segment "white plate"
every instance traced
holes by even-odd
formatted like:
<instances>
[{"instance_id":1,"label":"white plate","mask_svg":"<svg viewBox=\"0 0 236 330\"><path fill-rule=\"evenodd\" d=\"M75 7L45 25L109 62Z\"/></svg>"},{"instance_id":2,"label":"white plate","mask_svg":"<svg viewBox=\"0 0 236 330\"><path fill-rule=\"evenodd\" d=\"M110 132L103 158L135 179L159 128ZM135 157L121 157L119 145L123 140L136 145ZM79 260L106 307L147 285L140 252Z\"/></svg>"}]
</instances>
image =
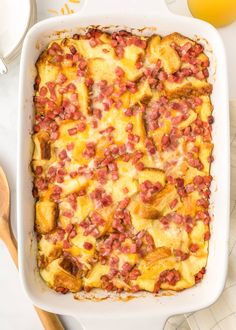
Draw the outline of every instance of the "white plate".
<instances>
[{"instance_id":1,"label":"white plate","mask_svg":"<svg viewBox=\"0 0 236 330\"><path fill-rule=\"evenodd\" d=\"M0 3L0 56L7 64L18 54L25 35L30 26L35 22L35 0L1 0Z\"/></svg>"}]
</instances>

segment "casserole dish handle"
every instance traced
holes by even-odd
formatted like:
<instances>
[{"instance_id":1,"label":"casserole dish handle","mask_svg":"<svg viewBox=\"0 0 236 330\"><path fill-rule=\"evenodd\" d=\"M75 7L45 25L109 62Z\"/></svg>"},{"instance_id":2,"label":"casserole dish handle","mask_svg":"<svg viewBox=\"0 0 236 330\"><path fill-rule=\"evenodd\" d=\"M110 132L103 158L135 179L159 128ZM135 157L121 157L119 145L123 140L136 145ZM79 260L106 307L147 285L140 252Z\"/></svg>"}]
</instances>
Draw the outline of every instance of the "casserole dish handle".
<instances>
[{"instance_id":1,"label":"casserole dish handle","mask_svg":"<svg viewBox=\"0 0 236 330\"><path fill-rule=\"evenodd\" d=\"M80 16L81 14L85 16L89 15L100 15L98 14L107 15L116 13L120 15L124 12L125 13L129 12L133 15L147 15L156 11L156 13L164 15L168 13L168 16L173 15L168 8L165 0L147 0L143 1L139 0L131 0L123 2L122 1L100 0L99 1L95 0L84 0L84 3L82 7L76 15Z\"/></svg>"},{"instance_id":2,"label":"casserole dish handle","mask_svg":"<svg viewBox=\"0 0 236 330\"><path fill-rule=\"evenodd\" d=\"M142 330L146 329L151 330L160 330L164 329L165 324L169 316L165 315L156 315L153 317L139 317L137 314L137 317L129 316L123 318L121 317L107 318L103 317L99 318L96 317L88 319L79 318L78 316L75 317L82 326L84 330L129 330L133 329L138 330Z\"/></svg>"}]
</instances>

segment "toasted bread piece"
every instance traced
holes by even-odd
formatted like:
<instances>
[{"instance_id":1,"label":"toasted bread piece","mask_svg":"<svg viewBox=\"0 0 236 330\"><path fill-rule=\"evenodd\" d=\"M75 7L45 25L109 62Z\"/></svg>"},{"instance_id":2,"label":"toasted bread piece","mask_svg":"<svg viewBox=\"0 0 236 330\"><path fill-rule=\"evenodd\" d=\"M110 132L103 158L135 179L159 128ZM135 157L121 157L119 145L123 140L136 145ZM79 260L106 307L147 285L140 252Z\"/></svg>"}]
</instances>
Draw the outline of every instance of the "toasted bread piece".
<instances>
[{"instance_id":1,"label":"toasted bread piece","mask_svg":"<svg viewBox=\"0 0 236 330\"><path fill-rule=\"evenodd\" d=\"M82 286L82 282L81 279L78 279L71 275L65 272L59 272L55 274L53 286L57 289L58 288L65 288L69 290L71 292L76 292L80 291Z\"/></svg>"},{"instance_id":2,"label":"toasted bread piece","mask_svg":"<svg viewBox=\"0 0 236 330\"><path fill-rule=\"evenodd\" d=\"M84 39L81 39L77 40L73 40L73 44L81 55L85 58L88 59L96 58L107 59L116 59L116 55L114 49L109 43L98 45L96 47L92 47L89 42L89 40Z\"/></svg>"},{"instance_id":3,"label":"toasted bread piece","mask_svg":"<svg viewBox=\"0 0 236 330\"><path fill-rule=\"evenodd\" d=\"M105 59L99 58L91 58L93 59L89 60L88 67L88 73L92 78L94 81L98 81L105 80L110 84L115 78L115 63L111 62L109 62Z\"/></svg>"},{"instance_id":4,"label":"toasted bread piece","mask_svg":"<svg viewBox=\"0 0 236 330\"><path fill-rule=\"evenodd\" d=\"M45 200L47 201L38 201L36 204L36 216L35 221L36 231L41 234L46 234L50 232L56 227L57 223L58 211L58 207L56 203L49 201Z\"/></svg>"},{"instance_id":5,"label":"toasted bread piece","mask_svg":"<svg viewBox=\"0 0 236 330\"><path fill-rule=\"evenodd\" d=\"M163 189L159 192L155 194L153 198L151 203L159 212L163 214L164 211L170 204L174 199L178 199L178 197L179 197L177 192L175 186L169 184L167 185L166 185L164 189Z\"/></svg>"},{"instance_id":6,"label":"toasted bread piece","mask_svg":"<svg viewBox=\"0 0 236 330\"><path fill-rule=\"evenodd\" d=\"M138 90L135 94L131 94L130 101L130 106L132 106L136 104L141 102L146 103L150 100L152 96L152 92L149 84L147 80L146 80L142 82L138 85Z\"/></svg>"},{"instance_id":7,"label":"toasted bread piece","mask_svg":"<svg viewBox=\"0 0 236 330\"><path fill-rule=\"evenodd\" d=\"M175 32L168 35L163 38L163 43L165 43L169 44L174 43L179 46L182 46L186 44L187 42L191 44L192 45L196 44L196 42L189 38L179 33Z\"/></svg>"},{"instance_id":8,"label":"toasted bread piece","mask_svg":"<svg viewBox=\"0 0 236 330\"><path fill-rule=\"evenodd\" d=\"M75 216L81 221L85 219L93 209L93 204L91 200L88 196L84 195L86 196L78 196L76 200L76 205Z\"/></svg>"},{"instance_id":9,"label":"toasted bread piece","mask_svg":"<svg viewBox=\"0 0 236 330\"><path fill-rule=\"evenodd\" d=\"M60 71L60 67L57 63L50 61L50 59L48 55L48 51L46 49L40 56L36 63L36 67L40 78L40 82L39 89L43 86L45 86L47 82L51 82L55 81ZM50 47L51 43L49 46Z\"/></svg>"},{"instance_id":10,"label":"toasted bread piece","mask_svg":"<svg viewBox=\"0 0 236 330\"><path fill-rule=\"evenodd\" d=\"M146 53L147 59L152 63L156 63L159 58L158 50L160 46L161 42L161 37L158 35L153 35L148 41L148 43Z\"/></svg>"},{"instance_id":11,"label":"toasted bread piece","mask_svg":"<svg viewBox=\"0 0 236 330\"><path fill-rule=\"evenodd\" d=\"M44 280L48 283L49 286L55 289L59 289L62 288L67 289L72 292L76 292L80 291L82 283L80 276L71 274L70 270L67 270L62 267L63 258L58 258L50 263L46 268L41 270L40 274Z\"/></svg>"},{"instance_id":12,"label":"toasted bread piece","mask_svg":"<svg viewBox=\"0 0 236 330\"><path fill-rule=\"evenodd\" d=\"M144 50L141 48L134 45L129 45L124 48L124 56L119 62L120 67L124 70L125 74L125 77L130 81L135 81L139 79L142 75L142 70L136 67L136 63L139 57L143 55L144 55Z\"/></svg>"},{"instance_id":13,"label":"toasted bread piece","mask_svg":"<svg viewBox=\"0 0 236 330\"><path fill-rule=\"evenodd\" d=\"M195 112L191 110L189 112L189 117L185 120L181 122L178 126L179 129L184 129L189 126L197 119L197 115L196 112Z\"/></svg>"},{"instance_id":14,"label":"toasted bread piece","mask_svg":"<svg viewBox=\"0 0 236 330\"><path fill-rule=\"evenodd\" d=\"M165 38L161 39L160 36L152 36L149 40L147 48L147 58L151 63L155 63L159 60L161 61L161 65L165 72L169 74L174 73L180 69L181 63L180 58L178 54L175 50Z\"/></svg>"},{"instance_id":15,"label":"toasted bread piece","mask_svg":"<svg viewBox=\"0 0 236 330\"><path fill-rule=\"evenodd\" d=\"M115 109L111 109L111 111L104 113L104 114L101 120L101 124L103 125L104 129L108 127L108 126L112 126L114 129L112 133L114 140L115 143L121 145L119 144L124 144L128 142L128 137L127 126L130 122L133 126L133 128L132 133L139 136L139 144L143 143L146 137L146 133L143 116L143 113L140 111L134 115L130 117L125 115L125 113L120 108L119 110Z\"/></svg>"},{"instance_id":16,"label":"toasted bread piece","mask_svg":"<svg viewBox=\"0 0 236 330\"><path fill-rule=\"evenodd\" d=\"M208 174L210 170L211 162L210 158L211 158L213 148L213 144L210 142L205 142L201 141L199 146L200 148L199 154L199 158L204 167L203 171L204 171L205 174Z\"/></svg>"},{"instance_id":17,"label":"toasted bread piece","mask_svg":"<svg viewBox=\"0 0 236 330\"><path fill-rule=\"evenodd\" d=\"M88 88L86 85L85 81L80 80L82 81L78 81L80 82L75 81L76 91L78 94L78 107L80 111L81 111L83 115L85 115L89 114L90 111L89 106L89 93Z\"/></svg>"},{"instance_id":18,"label":"toasted bread piece","mask_svg":"<svg viewBox=\"0 0 236 330\"><path fill-rule=\"evenodd\" d=\"M48 133L44 131L37 132L39 133L34 134L33 139L34 145L33 160L50 160L51 156L51 145L50 138Z\"/></svg>"},{"instance_id":19,"label":"toasted bread piece","mask_svg":"<svg viewBox=\"0 0 236 330\"><path fill-rule=\"evenodd\" d=\"M170 248L163 247L159 247L154 250L155 251L150 252L145 256L144 260L146 263L147 267L151 267L156 264L159 260L166 258L168 258L172 253L170 249Z\"/></svg>"},{"instance_id":20,"label":"toasted bread piece","mask_svg":"<svg viewBox=\"0 0 236 330\"><path fill-rule=\"evenodd\" d=\"M62 244L61 246L60 242L54 243L51 241L45 238L45 234L44 236L43 234L39 241L38 246L39 253L38 256L38 264L40 268L44 268L55 259L59 258L62 252ZM51 237L54 237L55 233L54 231L51 235Z\"/></svg>"},{"instance_id":21,"label":"toasted bread piece","mask_svg":"<svg viewBox=\"0 0 236 330\"><path fill-rule=\"evenodd\" d=\"M107 265L103 265L100 263L96 263L89 273L87 275L83 280L85 286L98 288L101 287L101 277L108 274L109 272L109 266Z\"/></svg>"},{"instance_id":22,"label":"toasted bread piece","mask_svg":"<svg viewBox=\"0 0 236 330\"><path fill-rule=\"evenodd\" d=\"M136 197L131 203L130 208L131 211L133 216L134 216L141 219L158 219L161 215L161 213L152 205L147 203L143 203L140 199L141 198Z\"/></svg>"},{"instance_id":23,"label":"toasted bread piece","mask_svg":"<svg viewBox=\"0 0 236 330\"><path fill-rule=\"evenodd\" d=\"M76 141L72 153L73 160L81 166L86 165L88 164L89 160L88 158L84 157L84 154L83 154L86 148L86 142L81 140L80 141Z\"/></svg>"},{"instance_id":24,"label":"toasted bread piece","mask_svg":"<svg viewBox=\"0 0 236 330\"><path fill-rule=\"evenodd\" d=\"M205 122L209 121L208 120L208 118L211 114L213 109L212 103L211 105L210 97L206 95L204 95L200 97L203 102L203 103L196 108L196 112L198 113L201 120Z\"/></svg>"},{"instance_id":25,"label":"toasted bread piece","mask_svg":"<svg viewBox=\"0 0 236 330\"><path fill-rule=\"evenodd\" d=\"M187 96L190 95L199 96L205 94L210 94L212 91L212 85L205 80L200 80L190 76L191 77L184 78L182 82L181 83L177 83L168 81L168 80L164 81L165 91L168 97L172 98L177 97Z\"/></svg>"},{"instance_id":26,"label":"toasted bread piece","mask_svg":"<svg viewBox=\"0 0 236 330\"><path fill-rule=\"evenodd\" d=\"M138 174L139 185L145 181L150 181L153 183L159 182L164 188L166 181L165 174L162 170L151 168L146 168Z\"/></svg>"},{"instance_id":27,"label":"toasted bread piece","mask_svg":"<svg viewBox=\"0 0 236 330\"><path fill-rule=\"evenodd\" d=\"M121 176L117 181L113 182L109 181L105 186L108 193L109 191L112 195L112 198L114 202L118 202L124 199L124 197L129 197L133 196L138 190L138 183L136 179L131 177L123 177ZM128 191L126 195L124 196L124 189L128 187Z\"/></svg>"},{"instance_id":28,"label":"toasted bread piece","mask_svg":"<svg viewBox=\"0 0 236 330\"><path fill-rule=\"evenodd\" d=\"M75 193L84 188L89 184L88 180L83 176L78 176L77 178L71 179L71 177L68 177L60 186L62 189L61 197L63 197L63 198L71 194Z\"/></svg>"},{"instance_id":29,"label":"toasted bread piece","mask_svg":"<svg viewBox=\"0 0 236 330\"><path fill-rule=\"evenodd\" d=\"M202 210L202 207L197 205L197 200L201 197L197 191L193 191L193 192L182 198L182 203L179 207L178 209L178 213L185 216L190 216L195 217L196 213L201 210Z\"/></svg>"}]
</instances>

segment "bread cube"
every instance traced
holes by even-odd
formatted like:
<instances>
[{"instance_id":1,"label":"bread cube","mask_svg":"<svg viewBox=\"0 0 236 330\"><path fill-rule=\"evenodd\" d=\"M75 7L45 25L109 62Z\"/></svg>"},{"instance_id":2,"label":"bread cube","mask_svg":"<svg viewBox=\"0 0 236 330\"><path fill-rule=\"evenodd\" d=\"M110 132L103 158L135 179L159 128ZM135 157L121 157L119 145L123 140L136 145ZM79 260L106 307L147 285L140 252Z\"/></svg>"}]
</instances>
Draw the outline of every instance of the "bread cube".
<instances>
[{"instance_id":1,"label":"bread cube","mask_svg":"<svg viewBox=\"0 0 236 330\"><path fill-rule=\"evenodd\" d=\"M56 227L57 223L58 211L58 207L57 203L47 200L43 201L38 201L36 204L36 216L35 221L36 231L41 234L46 234L50 232Z\"/></svg>"}]
</instances>

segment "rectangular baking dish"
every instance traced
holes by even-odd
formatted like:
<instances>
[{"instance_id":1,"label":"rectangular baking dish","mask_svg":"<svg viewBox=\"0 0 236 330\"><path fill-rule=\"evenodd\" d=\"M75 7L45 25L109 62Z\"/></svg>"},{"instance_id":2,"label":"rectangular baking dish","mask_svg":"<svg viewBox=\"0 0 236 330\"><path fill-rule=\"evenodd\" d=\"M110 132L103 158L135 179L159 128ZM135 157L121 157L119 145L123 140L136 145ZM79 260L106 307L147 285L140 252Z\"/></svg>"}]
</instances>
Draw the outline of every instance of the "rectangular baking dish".
<instances>
[{"instance_id":1,"label":"rectangular baking dish","mask_svg":"<svg viewBox=\"0 0 236 330\"><path fill-rule=\"evenodd\" d=\"M69 16L57 17L40 22L31 28L25 39L21 57L19 99L17 193L18 242L19 250L19 263L21 282L27 294L35 305L52 312L74 316L88 329L129 329L133 328L139 330L147 328L151 330L163 328L166 320L171 315L190 312L207 307L215 301L222 292L227 272L227 262L229 223L229 202L230 166L228 92L225 52L223 44L217 31L208 23L188 17L177 16L169 12L163 0L147 0L143 1L133 0L125 1L97 0L88 0L82 2L82 8L80 12ZM190 289L175 294L158 297L151 295L127 301L115 301L108 299L100 302L75 300L71 295L60 295L49 289L41 279L37 271L36 260L36 241L33 229L34 225L34 200L32 196L32 179L30 165L32 150L31 136L33 115L33 102L35 70L35 63L39 55L48 43L59 36L65 36L80 32L79 28L84 28L92 25L98 25L111 31L127 28L142 29L139 33L150 34L156 33L164 35L174 32L178 32L204 43L211 62L210 74L213 85L212 101L214 106L214 112L215 122L213 126L214 158L212 169L213 178L211 203L212 207L212 235L206 276L201 283Z\"/></svg>"}]
</instances>

